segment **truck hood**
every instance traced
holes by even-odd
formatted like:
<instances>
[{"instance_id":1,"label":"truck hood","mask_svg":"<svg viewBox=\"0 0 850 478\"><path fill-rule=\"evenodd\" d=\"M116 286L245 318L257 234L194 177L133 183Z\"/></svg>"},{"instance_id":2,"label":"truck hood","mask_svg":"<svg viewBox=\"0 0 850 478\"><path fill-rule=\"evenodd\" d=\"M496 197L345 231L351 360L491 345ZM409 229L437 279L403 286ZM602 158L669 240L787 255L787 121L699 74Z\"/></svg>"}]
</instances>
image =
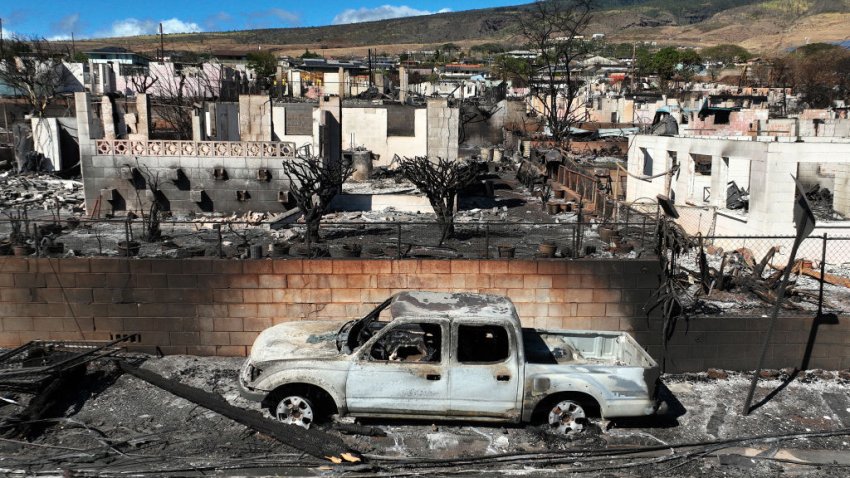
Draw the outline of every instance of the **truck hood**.
<instances>
[{"instance_id":1,"label":"truck hood","mask_svg":"<svg viewBox=\"0 0 850 478\"><path fill-rule=\"evenodd\" d=\"M343 322L332 320L328 321L302 321L283 323L264 330L255 340L250 357L252 362L258 363L283 360L332 358L342 355L336 348L336 335Z\"/></svg>"}]
</instances>

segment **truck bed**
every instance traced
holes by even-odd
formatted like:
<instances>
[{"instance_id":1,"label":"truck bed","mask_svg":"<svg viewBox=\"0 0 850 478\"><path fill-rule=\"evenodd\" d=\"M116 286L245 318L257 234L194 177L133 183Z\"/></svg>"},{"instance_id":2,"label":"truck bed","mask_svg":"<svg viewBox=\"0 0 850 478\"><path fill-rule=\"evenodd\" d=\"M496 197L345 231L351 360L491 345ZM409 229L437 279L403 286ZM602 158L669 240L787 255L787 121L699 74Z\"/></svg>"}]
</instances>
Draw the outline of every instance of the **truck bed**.
<instances>
[{"instance_id":1,"label":"truck bed","mask_svg":"<svg viewBox=\"0 0 850 478\"><path fill-rule=\"evenodd\" d=\"M594 364L648 368L657 366L655 362L631 336L624 332L553 330L546 330L531 328L523 328L522 332L526 361L533 364Z\"/></svg>"}]
</instances>

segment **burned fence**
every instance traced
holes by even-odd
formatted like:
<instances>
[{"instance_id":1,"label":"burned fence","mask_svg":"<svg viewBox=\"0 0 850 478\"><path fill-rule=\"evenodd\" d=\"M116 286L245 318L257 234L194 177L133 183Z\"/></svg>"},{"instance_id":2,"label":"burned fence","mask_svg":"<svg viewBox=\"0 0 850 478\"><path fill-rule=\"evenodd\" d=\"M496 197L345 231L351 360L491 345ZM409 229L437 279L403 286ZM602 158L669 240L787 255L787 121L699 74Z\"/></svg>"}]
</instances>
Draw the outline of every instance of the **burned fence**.
<instances>
[{"instance_id":1,"label":"burned fence","mask_svg":"<svg viewBox=\"0 0 850 478\"><path fill-rule=\"evenodd\" d=\"M42 257L107 256L182 258L204 256L225 258L304 257L365 258L434 258L441 259L464 258L638 258L652 251L655 225L642 216L639 222L575 222L576 216L564 215L564 222L491 222L465 217L456 221L454 235L446 241L441 241L443 228L437 221L353 221L320 223L319 242L308 242L305 224L295 222L293 217L275 220L241 220L207 217L190 220L161 219L157 225L160 233L157 240L150 240L151 218L99 219L53 218L18 220L0 217L0 237L17 230L15 241L0 245L0 254L34 255Z\"/></svg>"}]
</instances>

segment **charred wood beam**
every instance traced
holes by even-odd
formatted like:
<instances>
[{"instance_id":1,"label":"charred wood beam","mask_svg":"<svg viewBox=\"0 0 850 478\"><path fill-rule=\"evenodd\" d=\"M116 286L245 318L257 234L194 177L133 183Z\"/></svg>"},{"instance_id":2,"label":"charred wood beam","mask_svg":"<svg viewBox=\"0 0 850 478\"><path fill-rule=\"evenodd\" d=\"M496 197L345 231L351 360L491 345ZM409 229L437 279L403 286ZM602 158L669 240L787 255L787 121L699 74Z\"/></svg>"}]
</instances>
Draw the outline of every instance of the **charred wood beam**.
<instances>
[{"instance_id":1,"label":"charred wood beam","mask_svg":"<svg viewBox=\"0 0 850 478\"><path fill-rule=\"evenodd\" d=\"M350 449L338 438L317 430L308 430L270 420L254 412L231 405L221 396L204 391L161 376L153 372L119 362L122 371L184 399L222 415L253 430L276 439L286 445L318 458L329 460L335 463L361 461L360 454Z\"/></svg>"}]
</instances>

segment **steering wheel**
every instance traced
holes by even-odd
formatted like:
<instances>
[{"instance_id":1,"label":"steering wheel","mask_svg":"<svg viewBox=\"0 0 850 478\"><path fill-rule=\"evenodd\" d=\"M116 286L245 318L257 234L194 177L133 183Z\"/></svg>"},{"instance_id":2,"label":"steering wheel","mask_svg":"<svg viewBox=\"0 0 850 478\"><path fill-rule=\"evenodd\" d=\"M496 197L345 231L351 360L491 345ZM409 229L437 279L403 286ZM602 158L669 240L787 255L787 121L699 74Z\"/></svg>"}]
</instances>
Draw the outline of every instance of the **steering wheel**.
<instances>
[{"instance_id":1,"label":"steering wheel","mask_svg":"<svg viewBox=\"0 0 850 478\"><path fill-rule=\"evenodd\" d=\"M384 345L380 340L374 344L370 354L371 357L378 360L387 360L388 356Z\"/></svg>"}]
</instances>

